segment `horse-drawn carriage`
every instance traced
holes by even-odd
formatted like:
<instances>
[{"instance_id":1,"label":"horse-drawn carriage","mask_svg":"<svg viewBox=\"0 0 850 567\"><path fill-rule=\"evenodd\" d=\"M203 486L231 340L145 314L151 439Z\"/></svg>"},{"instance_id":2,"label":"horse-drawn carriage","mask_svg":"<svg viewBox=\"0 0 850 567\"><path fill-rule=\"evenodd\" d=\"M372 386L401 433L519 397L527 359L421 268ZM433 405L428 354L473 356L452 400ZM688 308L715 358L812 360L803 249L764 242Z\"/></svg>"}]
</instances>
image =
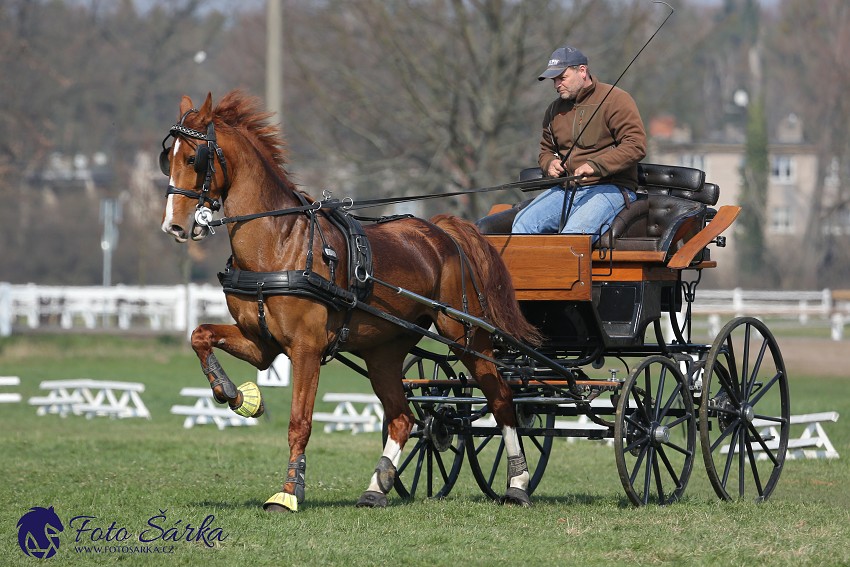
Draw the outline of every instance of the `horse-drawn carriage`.
<instances>
[{"instance_id":1,"label":"horse-drawn carriage","mask_svg":"<svg viewBox=\"0 0 850 567\"><path fill-rule=\"evenodd\" d=\"M518 299L527 318L542 330L546 341L535 350L543 356L518 354L509 347L498 351L501 375L511 384L527 461L534 463L529 490L533 492L543 475L555 437L613 439L620 479L633 504L669 503L682 496L700 445L709 479L720 498L769 497L782 470L788 437L789 400L786 370L776 340L761 321L745 317L730 321L710 345L692 341L691 308L702 270L715 267L708 244L726 245L721 233L732 224L741 209L729 206L714 210L720 191L699 169L640 163L638 201L622 211L593 247L590 235L511 235L511 220L526 202L511 207L497 206L477 224L504 259L512 275ZM420 351L407 362L405 389L420 418L417 445L401 467L395 490L406 495L424 479L428 496L443 496L451 490L465 455L481 491L496 498L502 442L490 443L498 431L487 419L487 403L454 368L452 359ZM756 425L776 424L777 439L766 436ZM539 177L539 169L524 171L520 178ZM557 417L579 418L558 422Z\"/></svg>"},{"instance_id":2,"label":"horse-drawn carriage","mask_svg":"<svg viewBox=\"0 0 850 567\"><path fill-rule=\"evenodd\" d=\"M312 200L288 181L277 131L266 124L257 102L237 93L229 95L213 110L210 96L199 110L184 96L170 149L163 142L162 170L171 177L162 229L180 241L203 238L216 226L227 226L233 255L221 279L236 325L200 325L191 340L217 400L243 415L256 416L264 411L258 389L251 382L235 387L211 351L216 346L263 369L282 351L292 359L293 377L289 467L282 490L265 503L266 510L296 510L304 498L305 455L321 362L336 357L369 379L385 410L384 451L358 506L384 506L393 487L400 496L446 496L455 484L465 458L480 488L489 496L525 506L542 478L556 437L612 438L618 471L627 495L634 504L669 503L682 496L698 453L697 436L710 481L720 498L769 498L781 473L788 441L789 399L787 376L777 342L763 323L750 317L731 320L710 345L692 342L690 309L702 270L715 267L708 248L737 217L738 207L714 208L720 191L697 169L643 164L639 200L623 211L595 244L591 235L510 235L510 219L519 205L487 216L477 226L441 214L428 222L413 218L382 218L364 227L352 217L355 201ZM416 346L424 336L443 346L428 350ZM672 337L664 338L663 313L669 316ZM213 221L212 211L223 204L225 217ZM402 450L410 437L415 441L402 459ZM361 357L364 366L348 358L347 352Z\"/></svg>"}]
</instances>

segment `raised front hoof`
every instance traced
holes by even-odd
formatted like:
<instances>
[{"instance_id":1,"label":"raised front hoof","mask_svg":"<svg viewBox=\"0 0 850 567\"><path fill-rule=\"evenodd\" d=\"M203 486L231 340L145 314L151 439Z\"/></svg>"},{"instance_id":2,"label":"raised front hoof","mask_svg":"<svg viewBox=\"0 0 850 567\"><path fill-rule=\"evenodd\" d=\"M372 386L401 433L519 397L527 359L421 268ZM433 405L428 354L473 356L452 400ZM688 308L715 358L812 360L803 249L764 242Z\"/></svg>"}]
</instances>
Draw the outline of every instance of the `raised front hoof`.
<instances>
[{"instance_id":1,"label":"raised front hoof","mask_svg":"<svg viewBox=\"0 0 850 567\"><path fill-rule=\"evenodd\" d=\"M257 385L253 382L246 382L238 387L238 391L242 394L242 403L237 407L230 407L234 412L243 417L251 417L258 418L264 411L264 407L261 393Z\"/></svg>"},{"instance_id":2,"label":"raised front hoof","mask_svg":"<svg viewBox=\"0 0 850 567\"><path fill-rule=\"evenodd\" d=\"M279 492L274 495L263 504L264 511L275 513L292 512L297 512L298 508L298 502L295 495L282 492Z\"/></svg>"},{"instance_id":3,"label":"raised front hoof","mask_svg":"<svg viewBox=\"0 0 850 567\"><path fill-rule=\"evenodd\" d=\"M505 495L501 498L501 503L504 505L513 505L527 508L532 506L532 503L527 493L521 489L513 487L509 487L506 491Z\"/></svg>"},{"instance_id":4,"label":"raised front hoof","mask_svg":"<svg viewBox=\"0 0 850 567\"><path fill-rule=\"evenodd\" d=\"M361 496L356 504L356 507L383 508L388 506L388 500L385 494L375 491L366 491Z\"/></svg>"}]
</instances>

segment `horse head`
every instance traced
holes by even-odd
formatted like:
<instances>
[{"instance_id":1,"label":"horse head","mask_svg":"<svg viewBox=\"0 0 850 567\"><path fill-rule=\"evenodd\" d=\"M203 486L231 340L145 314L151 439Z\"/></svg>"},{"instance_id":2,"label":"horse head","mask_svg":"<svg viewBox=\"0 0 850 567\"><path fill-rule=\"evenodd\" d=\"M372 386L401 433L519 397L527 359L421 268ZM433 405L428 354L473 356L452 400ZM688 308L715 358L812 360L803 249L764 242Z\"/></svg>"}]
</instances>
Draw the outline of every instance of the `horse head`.
<instances>
[{"instance_id":1,"label":"horse head","mask_svg":"<svg viewBox=\"0 0 850 567\"><path fill-rule=\"evenodd\" d=\"M213 116L212 97L209 93L201 108L195 108L189 96L183 96L180 105L179 121L170 128L169 133L162 142L162 151L160 155L160 169L170 178L166 194L167 200L162 222L162 230L171 235L179 242L185 242L190 238L201 241L210 231L209 224L215 212L221 207L230 179L224 153L218 143ZM170 147L166 145L170 138L175 139Z\"/></svg>"}]
</instances>

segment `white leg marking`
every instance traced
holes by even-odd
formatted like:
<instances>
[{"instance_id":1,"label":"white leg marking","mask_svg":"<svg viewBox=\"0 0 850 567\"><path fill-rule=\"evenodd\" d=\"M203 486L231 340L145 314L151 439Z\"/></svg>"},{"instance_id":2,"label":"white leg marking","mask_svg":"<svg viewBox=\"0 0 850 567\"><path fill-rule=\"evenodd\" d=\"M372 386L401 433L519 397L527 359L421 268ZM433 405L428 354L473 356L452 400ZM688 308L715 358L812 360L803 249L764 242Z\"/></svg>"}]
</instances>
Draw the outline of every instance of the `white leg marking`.
<instances>
[{"instance_id":1,"label":"white leg marking","mask_svg":"<svg viewBox=\"0 0 850 567\"><path fill-rule=\"evenodd\" d=\"M382 456L389 458L392 461L393 465L397 467L400 461L401 453L401 447L395 441L388 437ZM381 492L377 477L377 473L373 473L368 489L370 491Z\"/></svg>"},{"instance_id":2,"label":"white leg marking","mask_svg":"<svg viewBox=\"0 0 850 567\"><path fill-rule=\"evenodd\" d=\"M515 429L504 425L503 430L503 437L505 444L506 452L508 457L522 455L517 434ZM509 479L509 486L526 491L529 483L529 474L527 470L521 474Z\"/></svg>"},{"instance_id":3,"label":"white leg marking","mask_svg":"<svg viewBox=\"0 0 850 567\"><path fill-rule=\"evenodd\" d=\"M168 195L167 198L166 209L163 222L161 227L164 232L168 233L173 223L174 216L173 203L174 195ZM179 138L176 139L172 149L172 161L177 153L181 142ZM169 185L173 186L175 182L173 175L169 177Z\"/></svg>"}]
</instances>

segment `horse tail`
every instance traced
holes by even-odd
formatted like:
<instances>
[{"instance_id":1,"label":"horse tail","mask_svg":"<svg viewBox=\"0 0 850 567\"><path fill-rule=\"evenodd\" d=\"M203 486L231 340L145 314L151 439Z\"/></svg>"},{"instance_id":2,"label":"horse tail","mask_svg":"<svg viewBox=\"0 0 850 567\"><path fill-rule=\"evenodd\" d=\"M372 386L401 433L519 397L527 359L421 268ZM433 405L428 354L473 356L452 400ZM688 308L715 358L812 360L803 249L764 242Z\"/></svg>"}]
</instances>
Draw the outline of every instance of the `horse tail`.
<instances>
[{"instance_id":1,"label":"horse tail","mask_svg":"<svg viewBox=\"0 0 850 567\"><path fill-rule=\"evenodd\" d=\"M543 337L536 327L529 323L519 308L511 276L504 262L498 252L473 224L452 215L442 214L433 217L430 221L451 236L469 259L476 281L480 282L482 293L488 304L483 307L487 318L498 328L515 337L535 346L542 342Z\"/></svg>"}]
</instances>

